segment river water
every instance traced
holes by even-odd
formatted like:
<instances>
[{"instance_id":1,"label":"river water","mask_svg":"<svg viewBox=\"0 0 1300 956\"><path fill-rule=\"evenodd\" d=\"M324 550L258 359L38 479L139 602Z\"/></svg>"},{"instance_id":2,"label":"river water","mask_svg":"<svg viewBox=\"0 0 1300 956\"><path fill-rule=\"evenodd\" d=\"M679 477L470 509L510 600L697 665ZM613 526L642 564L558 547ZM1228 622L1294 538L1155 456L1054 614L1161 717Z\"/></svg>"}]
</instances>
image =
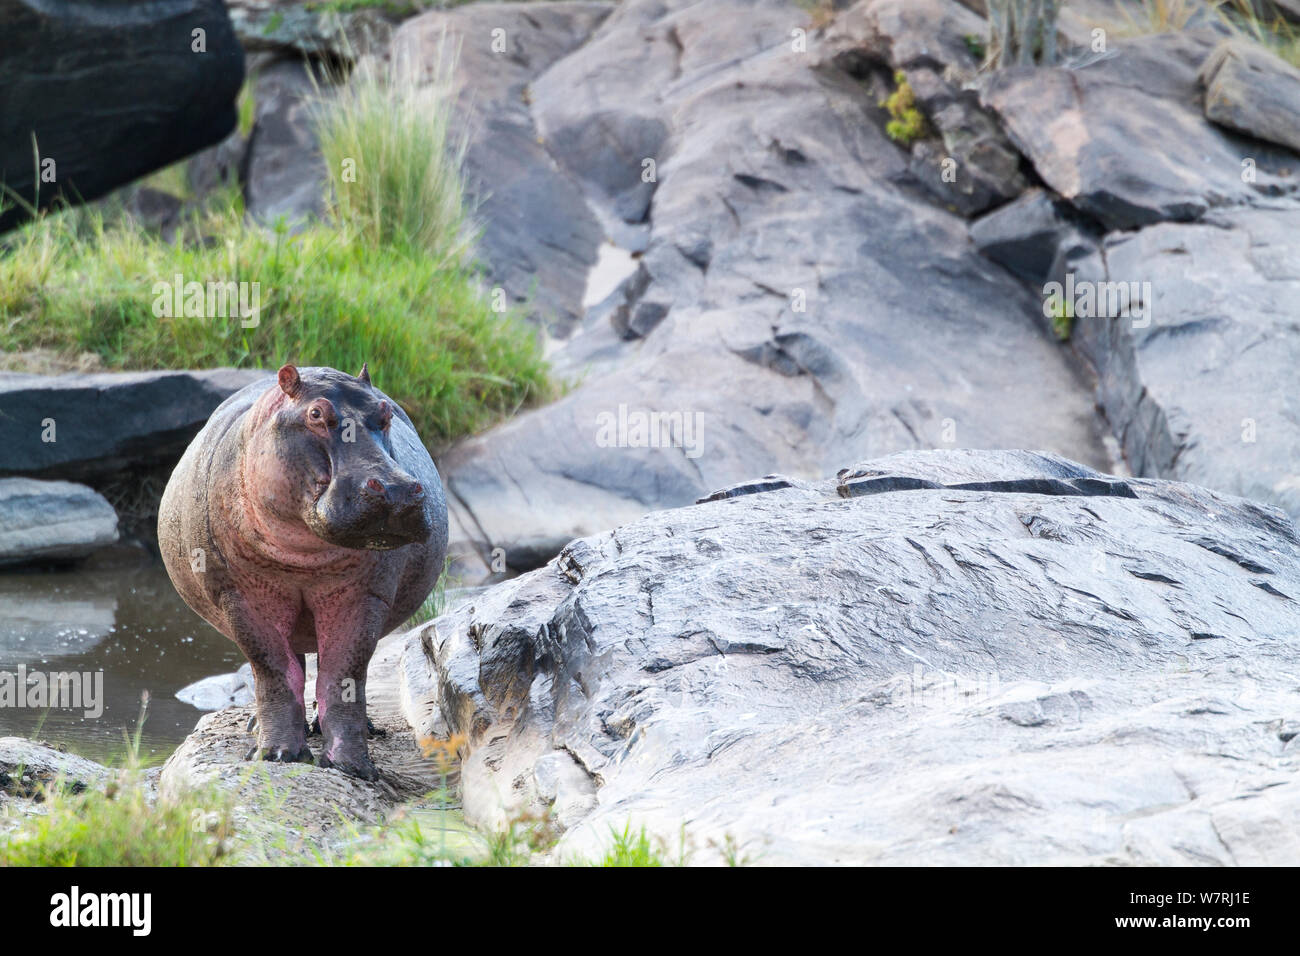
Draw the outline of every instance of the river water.
<instances>
[{"instance_id":1,"label":"river water","mask_svg":"<svg viewBox=\"0 0 1300 956\"><path fill-rule=\"evenodd\" d=\"M175 698L175 691L203 677L235 671L245 661L237 647L191 611L177 595L160 562L137 552L115 567L0 573L0 736L33 737L99 761L120 765L128 751L123 733L136 731L144 692L150 696L141 738L140 757L147 763L159 763L187 736L203 713ZM53 706L38 693L56 673L81 675L74 681L82 697L75 707ZM21 675L27 686L12 694ZM71 703L67 695L56 703Z\"/></svg>"}]
</instances>

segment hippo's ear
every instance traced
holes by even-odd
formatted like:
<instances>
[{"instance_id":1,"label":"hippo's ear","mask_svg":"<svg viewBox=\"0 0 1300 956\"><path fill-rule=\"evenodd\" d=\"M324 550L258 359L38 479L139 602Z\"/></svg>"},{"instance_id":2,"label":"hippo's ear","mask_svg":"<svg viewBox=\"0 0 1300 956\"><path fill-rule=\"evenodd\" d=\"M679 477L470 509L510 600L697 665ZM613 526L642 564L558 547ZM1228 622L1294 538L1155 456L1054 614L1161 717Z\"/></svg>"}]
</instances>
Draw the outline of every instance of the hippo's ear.
<instances>
[{"instance_id":1,"label":"hippo's ear","mask_svg":"<svg viewBox=\"0 0 1300 956\"><path fill-rule=\"evenodd\" d=\"M291 398L295 398L301 387L301 381L297 368L289 363L280 368L277 376L279 385L283 392Z\"/></svg>"},{"instance_id":2,"label":"hippo's ear","mask_svg":"<svg viewBox=\"0 0 1300 956\"><path fill-rule=\"evenodd\" d=\"M371 381L368 369L368 362L364 362L362 367L356 378L364 384L369 386L371 385Z\"/></svg>"}]
</instances>

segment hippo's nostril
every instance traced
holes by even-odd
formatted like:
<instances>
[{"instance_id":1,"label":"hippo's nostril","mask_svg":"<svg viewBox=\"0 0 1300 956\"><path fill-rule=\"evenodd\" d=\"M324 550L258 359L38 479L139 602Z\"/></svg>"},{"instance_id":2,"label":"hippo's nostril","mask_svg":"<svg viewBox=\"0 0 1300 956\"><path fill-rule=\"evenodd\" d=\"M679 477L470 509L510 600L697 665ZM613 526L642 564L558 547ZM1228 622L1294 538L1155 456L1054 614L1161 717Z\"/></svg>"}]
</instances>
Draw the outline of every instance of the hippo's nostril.
<instances>
[{"instance_id":1,"label":"hippo's nostril","mask_svg":"<svg viewBox=\"0 0 1300 956\"><path fill-rule=\"evenodd\" d=\"M374 494L381 495L385 493L385 487L378 479L372 478L366 482L365 488Z\"/></svg>"},{"instance_id":2,"label":"hippo's nostril","mask_svg":"<svg viewBox=\"0 0 1300 956\"><path fill-rule=\"evenodd\" d=\"M416 499L423 497L424 492L421 484L417 483L413 483L410 490L412 497Z\"/></svg>"}]
</instances>

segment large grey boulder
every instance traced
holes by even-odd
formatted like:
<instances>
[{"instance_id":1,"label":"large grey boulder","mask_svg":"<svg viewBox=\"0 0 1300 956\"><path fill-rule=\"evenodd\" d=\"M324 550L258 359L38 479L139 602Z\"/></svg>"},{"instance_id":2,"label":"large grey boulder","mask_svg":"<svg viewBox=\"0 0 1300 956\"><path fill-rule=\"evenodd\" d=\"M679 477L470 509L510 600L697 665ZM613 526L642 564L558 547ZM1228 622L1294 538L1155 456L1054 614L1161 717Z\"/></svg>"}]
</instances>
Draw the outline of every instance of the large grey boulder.
<instances>
[{"instance_id":1,"label":"large grey boulder","mask_svg":"<svg viewBox=\"0 0 1300 956\"><path fill-rule=\"evenodd\" d=\"M0 0L0 181L27 202L45 208L60 194L69 202L88 201L223 139L236 124L234 101L243 80L243 54L221 0L167 0L84 4L51 3L40 0ZM23 203L10 203L7 192L0 217L0 232L26 219L27 211ZM37 148L43 163L39 184L33 154Z\"/></svg>"},{"instance_id":2,"label":"large grey boulder","mask_svg":"<svg viewBox=\"0 0 1300 956\"><path fill-rule=\"evenodd\" d=\"M1225 40L1210 54L1200 71L1199 78L1205 86L1205 114L1210 120L1245 134L1300 152L1300 71L1258 44L1242 39Z\"/></svg>"},{"instance_id":3,"label":"large grey boulder","mask_svg":"<svg viewBox=\"0 0 1300 956\"><path fill-rule=\"evenodd\" d=\"M71 560L84 557L117 541L117 514L104 498L88 487L65 481L42 481L26 478L2 478L0 482L0 567L39 562Z\"/></svg>"},{"instance_id":4,"label":"large grey boulder","mask_svg":"<svg viewBox=\"0 0 1300 956\"><path fill-rule=\"evenodd\" d=\"M1266 192L1295 191L1298 181L1292 156L1259 143L1234 136L1205 121L1197 75L1220 36L1213 29L1199 29L1114 40L1113 56L1076 69L1017 67L992 73L981 99L1000 116L1011 139L1052 189L1111 229L1128 229L1161 221L1198 219L1212 208L1251 204ZM1253 175L1243 176L1248 160Z\"/></svg>"},{"instance_id":5,"label":"large grey boulder","mask_svg":"<svg viewBox=\"0 0 1300 956\"><path fill-rule=\"evenodd\" d=\"M218 404L239 389L270 374L264 370L213 369L215 370L34 375L0 371L0 475L20 475L88 480L114 475L124 468L175 462Z\"/></svg>"},{"instance_id":6,"label":"large grey boulder","mask_svg":"<svg viewBox=\"0 0 1300 956\"><path fill-rule=\"evenodd\" d=\"M618 5L578 49L560 56L531 81L514 110L529 117L563 177L574 183L611 240L639 259L637 271L549 353L559 375L578 382L564 398L464 442L440 459L453 514L453 550L482 562L457 568L468 577L495 567L532 568L571 539L635 519L648 510L684 505L715 488L772 470L812 478L845 461L917 447L1044 447L1099 466L1108 464L1089 390L1039 328L1040 303L970 246L965 221L916 187L911 154L885 136L877 91L857 74L843 44L808 33L806 51L795 46L791 31L808 28L807 13L784 2L697 4L636 0ZM471 80L491 84L491 31L477 28L463 31L462 65L484 63ZM402 28L411 32L497 10L479 6L417 17ZM519 231L517 240L548 255L552 244ZM530 16L542 17L550 5L527 5Z\"/></svg>"},{"instance_id":7,"label":"large grey boulder","mask_svg":"<svg viewBox=\"0 0 1300 956\"><path fill-rule=\"evenodd\" d=\"M675 850L683 828L695 863L717 860L724 850L766 863L991 864L1297 864L1300 855L1294 820L1300 808L1294 667L1300 645L1300 536L1279 510L1185 484L1109 477L1054 456L1024 452L907 452L844 469L835 480L807 482L773 476L722 491L703 504L659 513L571 544L546 567L494 587L409 635L404 666L427 668L432 693L420 732L467 733L471 749L462 771L465 814L479 825L498 825L520 812L547 812L567 831L555 851L560 860L608 845L609 828L644 827Z\"/></svg>"}]
</instances>

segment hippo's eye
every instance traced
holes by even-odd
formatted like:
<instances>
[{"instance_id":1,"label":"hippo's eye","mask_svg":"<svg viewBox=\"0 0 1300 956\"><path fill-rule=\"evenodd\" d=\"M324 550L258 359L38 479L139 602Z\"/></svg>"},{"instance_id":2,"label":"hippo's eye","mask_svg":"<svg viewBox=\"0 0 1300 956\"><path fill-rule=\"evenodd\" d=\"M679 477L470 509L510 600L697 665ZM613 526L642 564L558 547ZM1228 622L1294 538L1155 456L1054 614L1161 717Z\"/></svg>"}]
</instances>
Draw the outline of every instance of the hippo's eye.
<instances>
[{"instance_id":1,"label":"hippo's eye","mask_svg":"<svg viewBox=\"0 0 1300 956\"><path fill-rule=\"evenodd\" d=\"M313 407L310 411L309 416L312 420L316 421L320 420L322 416L321 411L318 407Z\"/></svg>"}]
</instances>

